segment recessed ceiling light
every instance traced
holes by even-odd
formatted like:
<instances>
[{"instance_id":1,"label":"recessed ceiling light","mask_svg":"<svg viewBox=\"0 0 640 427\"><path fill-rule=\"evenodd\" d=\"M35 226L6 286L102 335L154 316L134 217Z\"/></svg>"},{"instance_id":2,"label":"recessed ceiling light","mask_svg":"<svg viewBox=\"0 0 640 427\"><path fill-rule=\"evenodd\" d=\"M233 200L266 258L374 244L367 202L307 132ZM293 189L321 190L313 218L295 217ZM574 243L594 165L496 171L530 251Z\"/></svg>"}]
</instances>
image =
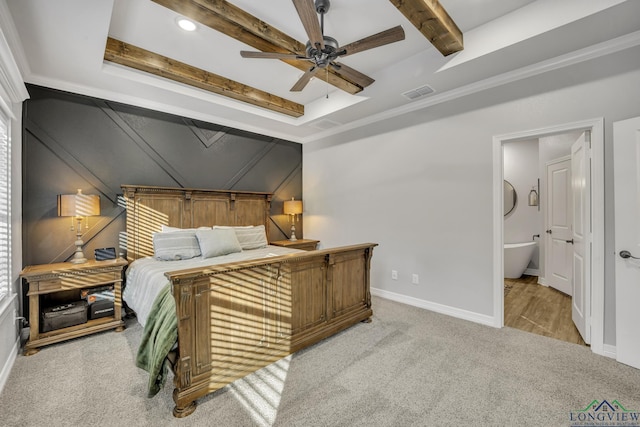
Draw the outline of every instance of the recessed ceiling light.
<instances>
[{"instance_id":1,"label":"recessed ceiling light","mask_svg":"<svg viewBox=\"0 0 640 427\"><path fill-rule=\"evenodd\" d=\"M197 27L195 23L185 18L181 17L177 19L177 23L179 27L186 31L195 31Z\"/></svg>"}]
</instances>

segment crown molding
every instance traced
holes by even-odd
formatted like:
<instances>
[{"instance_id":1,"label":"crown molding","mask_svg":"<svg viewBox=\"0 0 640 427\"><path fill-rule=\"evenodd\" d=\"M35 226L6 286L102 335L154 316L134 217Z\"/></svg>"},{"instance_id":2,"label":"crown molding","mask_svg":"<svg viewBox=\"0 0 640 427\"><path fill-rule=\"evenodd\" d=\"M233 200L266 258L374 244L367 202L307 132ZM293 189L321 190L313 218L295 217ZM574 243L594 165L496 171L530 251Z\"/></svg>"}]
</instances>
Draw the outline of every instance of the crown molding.
<instances>
[{"instance_id":1,"label":"crown molding","mask_svg":"<svg viewBox=\"0 0 640 427\"><path fill-rule=\"evenodd\" d=\"M9 99L4 99L5 102L16 103L20 103L29 97L23 78L17 63L16 58L10 47L10 42L16 43L17 37L15 28L5 0L0 0L0 88L4 96ZM17 47L18 57L22 51L18 42Z\"/></svg>"},{"instance_id":2,"label":"crown molding","mask_svg":"<svg viewBox=\"0 0 640 427\"><path fill-rule=\"evenodd\" d=\"M375 123L432 106L467 96L483 91L552 71L628 49L640 45L640 30L625 35L540 62L488 78L431 96L421 101L415 102L377 114L301 139L300 143L308 143L369 125Z\"/></svg>"}]
</instances>

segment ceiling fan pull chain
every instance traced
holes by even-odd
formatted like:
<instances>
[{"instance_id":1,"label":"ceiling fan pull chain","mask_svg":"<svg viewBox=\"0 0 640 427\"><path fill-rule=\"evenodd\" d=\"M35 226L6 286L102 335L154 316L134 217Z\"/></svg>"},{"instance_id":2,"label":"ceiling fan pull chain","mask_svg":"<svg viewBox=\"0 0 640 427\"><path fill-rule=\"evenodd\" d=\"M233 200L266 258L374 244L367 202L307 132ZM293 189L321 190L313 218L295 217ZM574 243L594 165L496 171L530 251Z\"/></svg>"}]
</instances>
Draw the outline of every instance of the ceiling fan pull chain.
<instances>
[{"instance_id":1,"label":"ceiling fan pull chain","mask_svg":"<svg viewBox=\"0 0 640 427\"><path fill-rule=\"evenodd\" d=\"M326 72L326 84L327 82L326 89L326 99L329 99L329 84L328 80L329 80L328 74L329 74L328 68L325 68Z\"/></svg>"}]
</instances>

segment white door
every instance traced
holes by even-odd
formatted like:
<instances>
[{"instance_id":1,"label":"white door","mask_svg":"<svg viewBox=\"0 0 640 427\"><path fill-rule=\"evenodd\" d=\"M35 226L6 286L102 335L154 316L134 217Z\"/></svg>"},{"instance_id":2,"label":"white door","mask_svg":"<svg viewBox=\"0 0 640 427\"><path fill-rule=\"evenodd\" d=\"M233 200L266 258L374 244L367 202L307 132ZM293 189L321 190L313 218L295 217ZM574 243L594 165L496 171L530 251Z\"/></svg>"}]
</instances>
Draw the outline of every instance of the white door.
<instances>
[{"instance_id":1,"label":"white door","mask_svg":"<svg viewBox=\"0 0 640 427\"><path fill-rule=\"evenodd\" d=\"M615 204L615 272L616 278L615 287L616 309L616 352L618 361L640 369L640 311L637 306L640 298L640 248L640 117L614 123L614 168ZM628 251L629 257L622 251Z\"/></svg>"},{"instance_id":2,"label":"white door","mask_svg":"<svg viewBox=\"0 0 640 427\"><path fill-rule=\"evenodd\" d=\"M546 219L545 258L545 278L546 284L568 295L572 294L572 261L573 250L572 245L568 243L572 238L571 180L571 158L562 158L547 164L546 169L547 197Z\"/></svg>"},{"instance_id":3,"label":"white door","mask_svg":"<svg viewBox=\"0 0 640 427\"><path fill-rule=\"evenodd\" d=\"M573 228L572 237L568 245L572 252L572 319L586 344L590 343L590 333L591 279L590 275L591 269L591 219L590 210L591 202L590 197L591 191L590 172L591 168L590 157L590 131L585 131L571 147L571 172L572 222Z\"/></svg>"}]
</instances>

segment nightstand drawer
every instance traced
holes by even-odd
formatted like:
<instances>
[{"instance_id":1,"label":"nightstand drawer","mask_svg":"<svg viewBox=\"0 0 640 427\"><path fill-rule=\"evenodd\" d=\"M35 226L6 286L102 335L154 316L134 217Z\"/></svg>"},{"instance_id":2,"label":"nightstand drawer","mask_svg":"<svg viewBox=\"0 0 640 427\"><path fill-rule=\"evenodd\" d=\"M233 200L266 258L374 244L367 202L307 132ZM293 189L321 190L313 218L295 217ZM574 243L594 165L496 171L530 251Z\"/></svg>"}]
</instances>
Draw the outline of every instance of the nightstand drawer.
<instances>
[{"instance_id":1,"label":"nightstand drawer","mask_svg":"<svg viewBox=\"0 0 640 427\"><path fill-rule=\"evenodd\" d=\"M312 241L314 242L299 243L295 245L290 245L287 247L308 251L315 250L317 246L317 241Z\"/></svg>"},{"instance_id":2,"label":"nightstand drawer","mask_svg":"<svg viewBox=\"0 0 640 427\"><path fill-rule=\"evenodd\" d=\"M60 279L54 279L52 280L45 280L37 282L37 289L35 289L39 292L46 292L60 290L62 289L62 284Z\"/></svg>"},{"instance_id":3,"label":"nightstand drawer","mask_svg":"<svg viewBox=\"0 0 640 427\"><path fill-rule=\"evenodd\" d=\"M28 295L33 294L40 294L73 289L84 288L102 284L111 283L121 280L121 269L110 271L93 271L89 270L85 271L77 271L72 273L64 272L58 274L57 277L45 277L41 280L36 280L31 283Z\"/></svg>"},{"instance_id":4,"label":"nightstand drawer","mask_svg":"<svg viewBox=\"0 0 640 427\"><path fill-rule=\"evenodd\" d=\"M284 247L309 251L316 249L319 242L318 240L308 239L299 239L294 241L288 240L273 241L268 244Z\"/></svg>"},{"instance_id":5,"label":"nightstand drawer","mask_svg":"<svg viewBox=\"0 0 640 427\"><path fill-rule=\"evenodd\" d=\"M119 271L108 271L102 272L88 271L74 272L71 274L64 274L60 276L60 279L63 289L68 289L79 288L96 285L96 284L109 283L122 279L120 277L121 272Z\"/></svg>"}]
</instances>

